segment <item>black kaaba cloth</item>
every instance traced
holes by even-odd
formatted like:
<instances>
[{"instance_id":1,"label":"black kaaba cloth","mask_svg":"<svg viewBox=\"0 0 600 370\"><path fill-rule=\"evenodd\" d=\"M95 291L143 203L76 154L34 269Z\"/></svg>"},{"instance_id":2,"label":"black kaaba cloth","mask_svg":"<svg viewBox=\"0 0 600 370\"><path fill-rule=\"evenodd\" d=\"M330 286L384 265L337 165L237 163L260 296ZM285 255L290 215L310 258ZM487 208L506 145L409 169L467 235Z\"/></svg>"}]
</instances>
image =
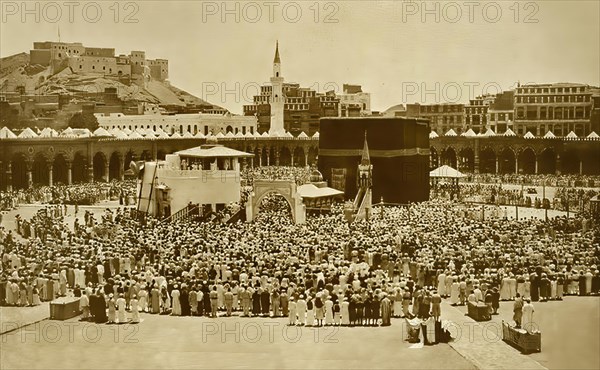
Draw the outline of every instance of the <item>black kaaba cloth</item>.
<instances>
[{"instance_id":1,"label":"black kaaba cloth","mask_svg":"<svg viewBox=\"0 0 600 370\"><path fill-rule=\"evenodd\" d=\"M425 201L429 199L429 122L423 119L392 117L366 117L344 118L321 118L320 125L318 167L325 180L331 184L332 170L339 174L341 169L346 169L345 185L343 190L347 199L354 199L357 192L356 172L360 161L366 133L373 173L373 203L379 203L382 196L385 203L401 203Z\"/></svg>"}]
</instances>

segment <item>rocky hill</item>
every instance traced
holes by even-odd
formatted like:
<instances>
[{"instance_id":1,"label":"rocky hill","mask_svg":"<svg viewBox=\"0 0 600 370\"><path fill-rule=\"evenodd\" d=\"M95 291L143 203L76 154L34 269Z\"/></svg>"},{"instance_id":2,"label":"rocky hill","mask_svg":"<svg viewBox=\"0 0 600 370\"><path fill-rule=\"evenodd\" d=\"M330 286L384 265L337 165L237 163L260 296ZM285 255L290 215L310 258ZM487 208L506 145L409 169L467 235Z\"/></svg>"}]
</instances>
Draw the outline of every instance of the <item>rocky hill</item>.
<instances>
[{"instance_id":1,"label":"rocky hill","mask_svg":"<svg viewBox=\"0 0 600 370\"><path fill-rule=\"evenodd\" d=\"M144 82L127 76L107 75L99 73L76 73L66 65L61 68L54 68L30 64L29 54L21 53L0 59L0 94L9 100L11 95L14 101L16 94L35 95L39 96L56 95L60 97L60 107L68 106L71 100L81 105L86 102L103 105L101 98L107 88L115 88L118 100L125 106L134 106L139 103L151 103L165 108L169 111L178 113L205 111L226 111L222 108L214 105L173 86L167 81L161 81L150 78ZM56 116L62 116L61 112L56 112Z\"/></svg>"}]
</instances>

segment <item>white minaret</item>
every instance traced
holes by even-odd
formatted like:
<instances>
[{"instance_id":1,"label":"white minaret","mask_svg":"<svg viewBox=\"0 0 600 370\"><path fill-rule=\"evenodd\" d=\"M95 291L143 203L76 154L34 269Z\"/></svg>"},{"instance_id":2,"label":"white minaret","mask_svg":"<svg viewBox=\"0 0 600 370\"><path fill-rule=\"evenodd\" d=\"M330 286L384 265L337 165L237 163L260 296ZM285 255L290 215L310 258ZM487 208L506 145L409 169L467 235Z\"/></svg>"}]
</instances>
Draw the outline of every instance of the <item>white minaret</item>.
<instances>
[{"instance_id":1,"label":"white minaret","mask_svg":"<svg viewBox=\"0 0 600 370\"><path fill-rule=\"evenodd\" d=\"M270 100L271 117L270 124L269 135L274 136L285 136L284 121L284 110L285 98L283 94L283 82L284 80L281 74L281 63L278 48L278 43L277 41L273 67L273 76L270 78L272 89Z\"/></svg>"}]
</instances>

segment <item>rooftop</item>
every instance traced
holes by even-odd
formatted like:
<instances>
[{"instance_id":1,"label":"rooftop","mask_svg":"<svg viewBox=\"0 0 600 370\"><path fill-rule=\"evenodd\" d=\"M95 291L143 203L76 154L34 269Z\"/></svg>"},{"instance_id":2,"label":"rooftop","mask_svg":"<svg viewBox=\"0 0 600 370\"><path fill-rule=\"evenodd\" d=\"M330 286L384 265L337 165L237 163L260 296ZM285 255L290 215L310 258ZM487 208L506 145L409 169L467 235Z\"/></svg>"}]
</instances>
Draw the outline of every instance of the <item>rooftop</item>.
<instances>
[{"instance_id":1,"label":"rooftop","mask_svg":"<svg viewBox=\"0 0 600 370\"><path fill-rule=\"evenodd\" d=\"M211 158L222 157L226 158L239 157L254 157L254 155L249 153L244 152L233 149L220 145L204 145L196 147L176 152L174 153L180 156L186 157L203 158Z\"/></svg>"}]
</instances>

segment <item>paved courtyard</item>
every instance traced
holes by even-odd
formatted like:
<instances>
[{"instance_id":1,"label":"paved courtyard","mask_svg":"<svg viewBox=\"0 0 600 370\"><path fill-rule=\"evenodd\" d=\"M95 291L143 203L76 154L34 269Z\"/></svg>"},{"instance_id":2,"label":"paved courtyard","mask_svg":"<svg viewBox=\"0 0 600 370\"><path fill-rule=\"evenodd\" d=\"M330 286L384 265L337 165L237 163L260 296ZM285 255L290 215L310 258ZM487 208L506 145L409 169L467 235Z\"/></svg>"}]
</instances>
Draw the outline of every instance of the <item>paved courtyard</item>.
<instances>
[{"instance_id":1,"label":"paved courtyard","mask_svg":"<svg viewBox=\"0 0 600 370\"><path fill-rule=\"evenodd\" d=\"M392 326L383 328L358 327L354 328L307 328L287 327L285 319L220 318L216 319L181 317L166 317L142 314L143 322L137 325L98 325L79 322L75 319L64 321L44 321L1 336L0 367L4 369L43 369L52 368L73 369L89 368L100 369L163 368L263 368L267 369L296 368L316 369L320 368L369 369L377 368L434 369L449 368L472 369L476 368L447 344L412 349L411 344L403 340L401 320L395 320Z\"/></svg>"}]
</instances>

